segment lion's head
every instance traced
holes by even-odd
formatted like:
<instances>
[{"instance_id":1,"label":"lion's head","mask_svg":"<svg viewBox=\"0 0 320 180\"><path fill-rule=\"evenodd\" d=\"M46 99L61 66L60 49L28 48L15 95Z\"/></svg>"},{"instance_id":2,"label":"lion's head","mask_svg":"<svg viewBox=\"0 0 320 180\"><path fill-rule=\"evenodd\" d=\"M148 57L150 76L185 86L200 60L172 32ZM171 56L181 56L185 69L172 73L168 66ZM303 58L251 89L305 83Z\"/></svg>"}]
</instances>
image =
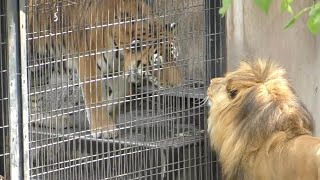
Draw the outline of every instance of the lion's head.
<instances>
[{"instance_id":1,"label":"lion's head","mask_svg":"<svg viewBox=\"0 0 320 180\"><path fill-rule=\"evenodd\" d=\"M233 72L227 73L224 77L212 79L207 92L210 108L208 122L208 130L213 147L216 151L222 164L223 171L228 180L238 176L243 166L242 162L246 157L255 153L263 146L267 146L271 149L280 142L288 140L298 135L305 134L311 134L313 130L312 117L308 111L298 98L286 76L286 71L274 63L261 59L249 62L241 62L239 69Z\"/></svg>"}]
</instances>

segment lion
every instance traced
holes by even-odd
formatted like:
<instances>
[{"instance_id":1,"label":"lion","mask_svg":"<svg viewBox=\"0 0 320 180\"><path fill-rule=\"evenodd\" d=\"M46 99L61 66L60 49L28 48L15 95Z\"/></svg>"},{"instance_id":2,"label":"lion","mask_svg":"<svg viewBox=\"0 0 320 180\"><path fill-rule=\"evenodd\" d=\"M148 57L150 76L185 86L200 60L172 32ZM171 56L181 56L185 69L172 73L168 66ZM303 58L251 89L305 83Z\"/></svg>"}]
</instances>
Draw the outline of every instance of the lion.
<instances>
[{"instance_id":1,"label":"lion","mask_svg":"<svg viewBox=\"0 0 320 180\"><path fill-rule=\"evenodd\" d=\"M260 58L241 62L239 69L228 73L223 77L212 79L208 88L207 93L209 107L208 122L208 132L212 148L217 154L221 163L222 173L226 180L274 180L295 179L316 180L320 179L320 138L313 137L314 129L313 120L312 116L296 94L287 76L286 71L273 61Z\"/></svg>"},{"instance_id":2,"label":"lion","mask_svg":"<svg viewBox=\"0 0 320 180\"><path fill-rule=\"evenodd\" d=\"M115 102L119 101L117 97L124 97L131 94L130 83L139 84L144 79L153 83L157 86L167 87L180 86L182 81L181 70L176 61L178 55L173 32L175 26L171 24L165 24L160 20L154 17L151 7L142 0L62 0L29 0L27 18L29 46L29 70L47 68L40 64L52 64L44 61L48 59L56 64L63 64L64 69L74 70L78 73L86 107L92 135L105 138L114 138L119 133L114 129L116 116L113 110L119 106L114 102L112 106L102 104L113 98ZM45 79L35 80L34 87L46 81ZM119 78L119 82L115 82L109 79ZM35 103L39 98L32 98ZM39 117L47 117L40 113ZM41 68L31 68L39 65ZM38 72L32 74L44 74Z\"/></svg>"}]
</instances>

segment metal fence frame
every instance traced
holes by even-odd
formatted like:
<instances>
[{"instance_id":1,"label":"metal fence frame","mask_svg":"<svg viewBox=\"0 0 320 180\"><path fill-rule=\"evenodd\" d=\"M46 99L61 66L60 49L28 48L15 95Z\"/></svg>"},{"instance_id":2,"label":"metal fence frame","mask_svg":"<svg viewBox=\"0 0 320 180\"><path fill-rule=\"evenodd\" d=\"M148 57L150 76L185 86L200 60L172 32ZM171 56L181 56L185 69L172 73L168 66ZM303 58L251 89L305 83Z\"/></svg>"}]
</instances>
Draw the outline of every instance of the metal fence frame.
<instances>
[{"instance_id":1,"label":"metal fence frame","mask_svg":"<svg viewBox=\"0 0 320 180\"><path fill-rule=\"evenodd\" d=\"M0 55L1 53L0 60L0 113L0 146L0 174L2 175L9 174L9 173L5 167L5 163L7 162L7 158L8 154L6 149L6 145L8 141L7 136L8 136L8 132L5 127L8 127L7 120L8 120L7 115L8 110L7 103L8 100L7 89L5 89L7 85L7 70L6 51L6 47L7 43L5 39L6 29L6 11L5 13L6 6L5 1L0 1L0 25L1 23L0 30Z\"/></svg>"},{"instance_id":2,"label":"metal fence frame","mask_svg":"<svg viewBox=\"0 0 320 180\"><path fill-rule=\"evenodd\" d=\"M205 0L205 11L204 9L205 28L206 32L205 33L205 53L207 64L206 70L207 72L207 81L208 79L207 85L209 85L211 79L215 77L223 76L226 71L226 50L227 52L226 44L225 31L226 33L225 17L221 18L219 11L216 7L221 7L223 1L215 1ZM218 161L217 157L214 157L216 162L216 166L214 167L207 166L207 168L215 169L217 173L217 179L220 179L221 175L221 168ZM223 36L219 36L219 38L216 37L217 32L223 32ZM205 122L207 119L207 114L205 114ZM221 59L217 61L212 61L215 59ZM205 144L210 145L210 141ZM224 50L222 52L218 50Z\"/></svg>"},{"instance_id":3,"label":"metal fence frame","mask_svg":"<svg viewBox=\"0 0 320 180\"><path fill-rule=\"evenodd\" d=\"M29 179L29 172L28 139L28 110L27 81L26 64L26 35L25 26L26 28L25 19L25 0L11 0L6 2L7 24L7 40L8 48L7 46L8 62L8 88L9 110L9 124L10 130L9 134L10 158L10 179Z\"/></svg>"},{"instance_id":4,"label":"metal fence frame","mask_svg":"<svg viewBox=\"0 0 320 180\"><path fill-rule=\"evenodd\" d=\"M9 125L10 129L9 133L10 157L10 179L30 179L29 169L29 142L28 107L27 68L26 37L26 27L25 0L6 0L7 34L8 73L8 84L9 114ZM221 0L217 1L205 0L204 12L205 26L205 49L204 49L207 62L207 84L212 77L222 76L226 69L225 46L225 35L217 38L216 33L219 32L225 32L224 28L225 28L224 18L220 18L217 7L217 3L221 3ZM224 52L212 50L214 49L223 49ZM214 167L208 166L208 172ZM209 143L208 142L204 144L207 148ZM220 59L217 61L213 61L213 59ZM218 167L215 167L218 171Z\"/></svg>"}]
</instances>

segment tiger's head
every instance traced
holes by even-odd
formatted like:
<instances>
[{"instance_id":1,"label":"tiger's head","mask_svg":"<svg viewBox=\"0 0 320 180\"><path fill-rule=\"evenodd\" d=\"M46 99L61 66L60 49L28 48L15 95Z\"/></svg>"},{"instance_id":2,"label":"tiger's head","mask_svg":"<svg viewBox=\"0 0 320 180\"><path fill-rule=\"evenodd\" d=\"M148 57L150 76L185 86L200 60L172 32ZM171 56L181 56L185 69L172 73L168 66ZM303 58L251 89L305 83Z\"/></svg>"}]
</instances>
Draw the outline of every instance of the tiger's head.
<instances>
[{"instance_id":1,"label":"tiger's head","mask_svg":"<svg viewBox=\"0 0 320 180\"><path fill-rule=\"evenodd\" d=\"M146 36L142 36L138 37L132 41L130 45L125 50L124 55L125 61L130 61L130 68L135 70L135 77L133 78L133 82L142 78L147 80L152 83L160 86L165 87L180 86L182 79L181 70L177 63L178 55L178 49L175 42L175 38L172 34L176 24L172 24L166 25L164 30L162 29L158 31L156 29L154 33L150 32L150 34Z\"/></svg>"},{"instance_id":2,"label":"tiger's head","mask_svg":"<svg viewBox=\"0 0 320 180\"><path fill-rule=\"evenodd\" d=\"M113 33L113 37L115 37L115 44L118 48L123 49L124 61L124 70L131 72L130 81L139 84L143 78L144 79L158 86L166 87L179 86L182 82L182 76L181 67L178 66L177 60L179 54L175 39L176 24L174 23L164 24L164 18L155 17L151 9L151 7L142 1L129 1L122 7L121 12L117 12L119 21L124 23L114 28ZM129 2L135 3L131 6Z\"/></svg>"}]
</instances>

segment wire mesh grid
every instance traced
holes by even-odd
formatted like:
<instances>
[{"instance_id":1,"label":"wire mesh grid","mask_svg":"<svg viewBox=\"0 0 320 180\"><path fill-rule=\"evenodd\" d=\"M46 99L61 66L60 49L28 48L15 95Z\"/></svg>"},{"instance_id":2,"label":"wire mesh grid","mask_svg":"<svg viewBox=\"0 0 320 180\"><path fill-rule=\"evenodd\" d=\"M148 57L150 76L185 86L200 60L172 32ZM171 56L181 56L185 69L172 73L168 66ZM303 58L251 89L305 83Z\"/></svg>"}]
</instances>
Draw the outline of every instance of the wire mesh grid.
<instances>
[{"instance_id":1,"label":"wire mesh grid","mask_svg":"<svg viewBox=\"0 0 320 180\"><path fill-rule=\"evenodd\" d=\"M0 179L1 179L8 176L9 174L8 161L9 163L9 149L8 147L9 139L8 110L8 89L6 83L7 83L8 73L8 65L6 52L7 48L7 40L5 39L6 35L6 1L0 1L0 57Z\"/></svg>"},{"instance_id":2,"label":"wire mesh grid","mask_svg":"<svg viewBox=\"0 0 320 180\"><path fill-rule=\"evenodd\" d=\"M209 77L220 76L223 69L223 22L217 14L221 1L198 0L28 0L26 5L27 19L27 67L28 75L30 171L31 179L219 179L217 165L214 155L210 149L206 133L205 110L204 101ZM206 21L210 22L210 27L206 25ZM212 17L206 20L206 16Z\"/></svg>"}]
</instances>

